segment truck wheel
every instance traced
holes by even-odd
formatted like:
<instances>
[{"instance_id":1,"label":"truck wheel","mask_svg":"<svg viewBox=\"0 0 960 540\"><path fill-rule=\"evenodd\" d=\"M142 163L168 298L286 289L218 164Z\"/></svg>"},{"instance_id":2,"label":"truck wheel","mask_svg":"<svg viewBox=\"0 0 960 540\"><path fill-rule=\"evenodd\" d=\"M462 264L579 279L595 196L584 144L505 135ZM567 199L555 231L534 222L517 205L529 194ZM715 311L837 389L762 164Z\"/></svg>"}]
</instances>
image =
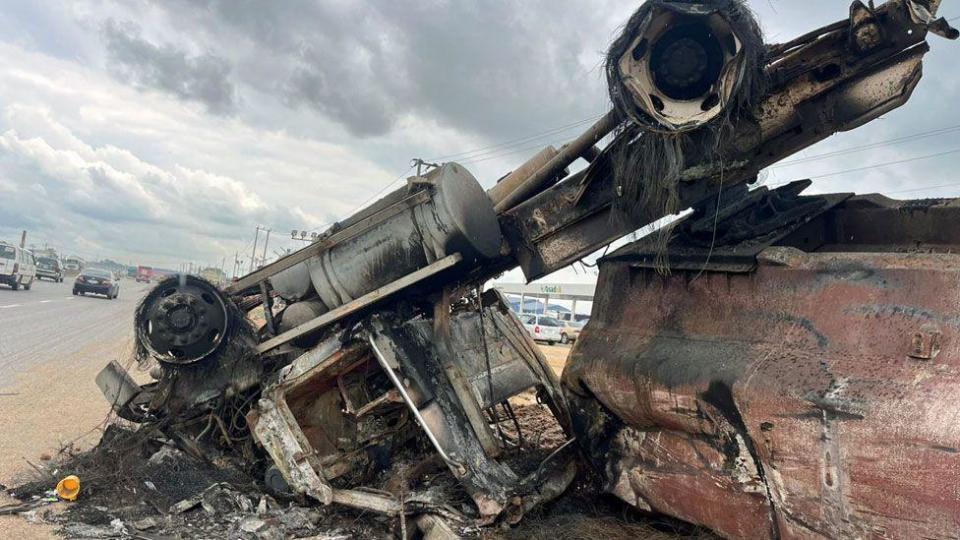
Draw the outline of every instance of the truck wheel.
<instances>
[{"instance_id":1,"label":"truck wheel","mask_svg":"<svg viewBox=\"0 0 960 540\"><path fill-rule=\"evenodd\" d=\"M28 283L24 284L24 290L30 290L32 286L33 280L32 280Z\"/></svg>"},{"instance_id":2,"label":"truck wheel","mask_svg":"<svg viewBox=\"0 0 960 540\"><path fill-rule=\"evenodd\" d=\"M73 289L72 293L75 297L76 296L78 295L78 291L75 289Z\"/></svg>"},{"instance_id":3,"label":"truck wheel","mask_svg":"<svg viewBox=\"0 0 960 540\"><path fill-rule=\"evenodd\" d=\"M563 344L568 344L570 341L568 335L565 333L564 332L561 336L560 343Z\"/></svg>"},{"instance_id":4,"label":"truck wheel","mask_svg":"<svg viewBox=\"0 0 960 540\"><path fill-rule=\"evenodd\" d=\"M19 282L14 281L11 285L12 290L16 291L17 289L18 291L20 286Z\"/></svg>"},{"instance_id":5,"label":"truck wheel","mask_svg":"<svg viewBox=\"0 0 960 540\"><path fill-rule=\"evenodd\" d=\"M547 341L547 343L549 346L553 346L557 343L554 341Z\"/></svg>"}]
</instances>

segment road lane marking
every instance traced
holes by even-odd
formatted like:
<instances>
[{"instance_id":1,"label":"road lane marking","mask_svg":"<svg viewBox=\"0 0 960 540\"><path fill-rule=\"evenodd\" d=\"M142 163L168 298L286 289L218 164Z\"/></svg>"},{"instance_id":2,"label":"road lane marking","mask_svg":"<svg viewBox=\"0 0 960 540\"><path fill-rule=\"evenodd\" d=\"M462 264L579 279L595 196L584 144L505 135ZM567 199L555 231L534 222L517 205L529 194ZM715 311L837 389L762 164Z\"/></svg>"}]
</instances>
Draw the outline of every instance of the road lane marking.
<instances>
[{"instance_id":1,"label":"road lane marking","mask_svg":"<svg viewBox=\"0 0 960 540\"><path fill-rule=\"evenodd\" d=\"M43 301L38 302L42 304L47 303L53 302L53 300L41 300Z\"/></svg>"},{"instance_id":2,"label":"road lane marking","mask_svg":"<svg viewBox=\"0 0 960 540\"><path fill-rule=\"evenodd\" d=\"M7 309L12 308L21 307L21 304L10 304L12 305L8 305L0 306L0 309Z\"/></svg>"}]
</instances>

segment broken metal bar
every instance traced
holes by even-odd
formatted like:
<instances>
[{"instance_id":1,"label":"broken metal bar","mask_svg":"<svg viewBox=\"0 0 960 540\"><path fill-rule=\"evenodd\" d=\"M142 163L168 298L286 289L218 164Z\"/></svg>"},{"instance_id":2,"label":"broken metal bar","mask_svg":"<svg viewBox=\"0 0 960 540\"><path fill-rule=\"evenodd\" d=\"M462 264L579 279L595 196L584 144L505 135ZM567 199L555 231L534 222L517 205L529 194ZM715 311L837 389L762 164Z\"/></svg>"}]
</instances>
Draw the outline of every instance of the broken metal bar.
<instances>
[{"instance_id":1,"label":"broken metal bar","mask_svg":"<svg viewBox=\"0 0 960 540\"><path fill-rule=\"evenodd\" d=\"M610 133L620 124L620 120L615 112L611 110L585 132L576 139L561 149L559 153L495 206L495 210L500 213L510 209L542 190L547 182L556 176L561 171L591 148L601 139Z\"/></svg>"},{"instance_id":2,"label":"broken metal bar","mask_svg":"<svg viewBox=\"0 0 960 540\"><path fill-rule=\"evenodd\" d=\"M384 404L390 404L402 402L402 398L397 390L390 390L379 397L373 400L354 411L348 411L348 414L352 414L355 418L361 418Z\"/></svg>"},{"instance_id":3,"label":"broken metal bar","mask_svg":"<svg viewBox=\"0 0 960 540\"><path fill-rule=\"evenodd\" d=\"M275 336L277 332L277 328L275 323L272 308L273 310L273 302L268 289L267 282L262 280L259 285L266 324L267 330L270 336Z\"/></svg>"},{"instance_id":4,"label":"broken metal bar","mask_svg":"<svg viewBox=\"0 0 960 540\"><path fill-rule=\"evenodd\" d=\"M352 238L369 230L386 220L430 199L430 191L426 189L414 194L393 205L371 215L321 241L315 243L241 278L227 287L224 292L229 295L236 294L263 281L276 274L299 264L315 256L348 239Z\"/></svg>"},{"instance_id":5,"label":"broken metal bar","mask_svg":"<svg viewBox=\"0 0 960 540\"><path fill-rule=\"evenodd\" d=\"M329 325L357 311L398 292L407 287L428 278L454 266L462 261L462 255L455 253L401 278L322 315L260 344L255 350L261 354L299 337Z\"/></svg>"},{"instance_id":6,"label":"broken metal bar","mask_svg":"<svg viewBox=\"0 0 960 540\"><path fill-rule=\"evenodd\" d=\"M462 474L466 473L463 465L456 461L447 454L443 448L427 422L421 414L419 409L414 401L407 391L403 383L399 378L387 359L377 345L376 340L373 335L368 335L368 342L375 357L394 385L418 422L430 441L437 451L441 458L452 468Z\"/></svg>"},{"instance_id":7,"label":"broken metal bar","mask_svg":"<svg viewBox=\"0 0 960 540\"><path fill-rule=\"evenodd\" d=\"M558 155L558 150L552 146L548 146L529 159L499 181L487 191L487 195L495 205L499 203L513 191L521 185L544 165Z\"/></svg>"}]
</instances>

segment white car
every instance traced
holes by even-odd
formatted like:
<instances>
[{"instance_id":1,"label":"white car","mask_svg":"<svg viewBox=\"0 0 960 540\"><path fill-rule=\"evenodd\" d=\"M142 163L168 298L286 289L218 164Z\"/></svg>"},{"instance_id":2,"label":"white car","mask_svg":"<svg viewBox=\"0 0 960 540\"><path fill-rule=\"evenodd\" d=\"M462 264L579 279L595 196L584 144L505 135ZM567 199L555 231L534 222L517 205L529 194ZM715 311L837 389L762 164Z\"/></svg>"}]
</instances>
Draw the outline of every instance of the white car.
<instances>
[{"instance_id":1,"label":"white car","mask_svg":"<svg viewBox=\"0 0 960 540\"><path fill-rule=\"evenodd\" d=\"M34 258L31 252L10 244L0 243L0 283L10 286L14 291L22 287L26 290L30 289L36 277L36 267Z\"/></svg>"},{"instance_id":2,"label":"white car","mask_svg":"<svg viewBox=\"0 0 960 540\"><path fill-rule=\"evenodd\" d=\"M563 324L555 318L541 315L525 314L520 314L518 317L534 340L546 342L551 345L561 341Z\"/></svg>"}]
</instances>

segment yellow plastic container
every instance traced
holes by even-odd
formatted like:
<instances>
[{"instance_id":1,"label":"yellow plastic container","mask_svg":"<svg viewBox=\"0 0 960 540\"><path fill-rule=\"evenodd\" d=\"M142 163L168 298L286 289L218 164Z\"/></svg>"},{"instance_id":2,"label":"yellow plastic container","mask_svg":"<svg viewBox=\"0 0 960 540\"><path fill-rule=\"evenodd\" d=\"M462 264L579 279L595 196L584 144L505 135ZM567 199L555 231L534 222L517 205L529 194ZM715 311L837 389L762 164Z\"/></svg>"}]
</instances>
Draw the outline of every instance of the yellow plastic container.
<instances>
[{"instance_id":1,"label":"yellow plastic container","mask_svg":"<svg viewBox=\"0 0 960 540\"><path fill-rule=\"evenodd\" d=\"M56 487L56 493L61 499L69 501L75 501L79 495L80 489L80 478L74 475L70 475L60 480Z\"/></svg>"}]
</instances>

